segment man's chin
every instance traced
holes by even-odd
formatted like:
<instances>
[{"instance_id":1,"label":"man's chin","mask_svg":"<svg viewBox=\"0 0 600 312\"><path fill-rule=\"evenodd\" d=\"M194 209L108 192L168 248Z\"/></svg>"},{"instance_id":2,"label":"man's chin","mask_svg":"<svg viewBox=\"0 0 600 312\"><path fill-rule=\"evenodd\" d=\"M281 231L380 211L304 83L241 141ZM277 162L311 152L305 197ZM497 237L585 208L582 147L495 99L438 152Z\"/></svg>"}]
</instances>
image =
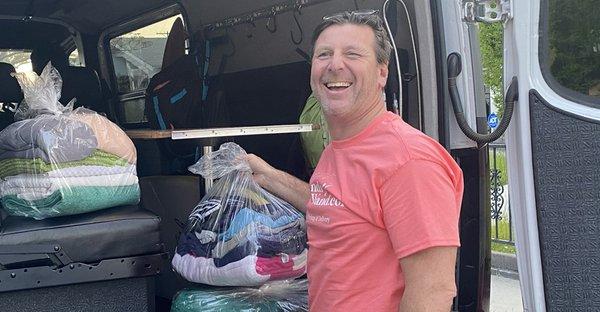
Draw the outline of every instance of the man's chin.
<instances>
[{"instance_id":1,"label":"man's chin","mask_svg":"<svg viewBox=\"0 0 600 312\"><path fill-rule=\"evenodd\" d=\"M348 100L335 100L327 99L326 101L320 102L324 113L328 116L335 117L339 117L345 115L345 114L348 110L349 102Z\"/></svg>"}]
</instances>

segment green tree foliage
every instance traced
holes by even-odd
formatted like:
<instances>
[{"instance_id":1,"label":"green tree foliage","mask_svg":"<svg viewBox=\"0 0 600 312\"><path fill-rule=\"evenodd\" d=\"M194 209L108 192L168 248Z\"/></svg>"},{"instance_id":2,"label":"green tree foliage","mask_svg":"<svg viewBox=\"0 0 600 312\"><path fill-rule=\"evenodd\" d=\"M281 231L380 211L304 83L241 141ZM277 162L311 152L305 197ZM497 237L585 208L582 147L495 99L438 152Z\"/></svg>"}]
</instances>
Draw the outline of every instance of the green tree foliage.
<instances>
[{"instance_id":1,"label":"green tree foliage","mask_svg":"<svg viewBox=\"0 0 600 312\"><path fill-rule=\"evenodd\" d=\"M598 0L551 0L549 7L549 22L550 68L553 77L564 86L585 94L590 93L590 88L600 83L600 12Z\"/></svg>"},{"instance_id":2,"label":"green tree foliage","mask_svg":"<svg viewBox=\"0 0 600 312\"><path fill-rule=\"evenodd\" d=\"M503 28L501 23L487 24L479 23L479 36L481 51L484 83L492 92L492 99L500 116L503 112L503 83L502 79L503 75Z\"/></svg>"}]
</instances>

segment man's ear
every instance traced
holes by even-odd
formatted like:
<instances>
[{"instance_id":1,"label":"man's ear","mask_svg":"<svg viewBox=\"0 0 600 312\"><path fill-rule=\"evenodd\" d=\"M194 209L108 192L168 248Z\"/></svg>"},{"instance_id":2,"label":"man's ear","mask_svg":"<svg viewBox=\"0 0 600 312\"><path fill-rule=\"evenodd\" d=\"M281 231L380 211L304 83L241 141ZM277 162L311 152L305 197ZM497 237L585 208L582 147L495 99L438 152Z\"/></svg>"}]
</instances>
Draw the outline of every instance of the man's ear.
<instances>
[{"instance_id":1,"label":"man's ear","mask_svg":"<svg viewBox=\"0 0 600 312\"><path fill-rule=\"evenodd\" d=\"M389 68L388 70L389 65L387 63L383 63L378 65L379 69L378 70L378 82L381 87L384 88L386 84L389 72Z\"/></svg>"}]
</instances>

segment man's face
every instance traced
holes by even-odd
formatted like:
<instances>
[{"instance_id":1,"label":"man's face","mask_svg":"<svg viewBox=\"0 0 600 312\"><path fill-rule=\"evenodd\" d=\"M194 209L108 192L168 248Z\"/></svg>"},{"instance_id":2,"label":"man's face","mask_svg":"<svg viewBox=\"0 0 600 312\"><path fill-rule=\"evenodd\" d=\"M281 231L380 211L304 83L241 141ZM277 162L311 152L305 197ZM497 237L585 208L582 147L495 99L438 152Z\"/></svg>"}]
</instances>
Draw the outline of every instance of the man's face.
<instances>
[{"instance_id":1,"label":"man's face","mask_svg":"<svg viewBox=\"0 0 600 312\"><path fill-rule=\"evenodd\" d=\"M316 40L312 62L311 75L311 88L320 102L326 115L333 117L356 116L360 117L367 112L374 106L381 105L381 93L386 82L388 73L387 64L377 64L375 46L376 45L374 32L369 26L361 25L344 24L330 26L323 31Z\"/></svg>"}]
</instances>

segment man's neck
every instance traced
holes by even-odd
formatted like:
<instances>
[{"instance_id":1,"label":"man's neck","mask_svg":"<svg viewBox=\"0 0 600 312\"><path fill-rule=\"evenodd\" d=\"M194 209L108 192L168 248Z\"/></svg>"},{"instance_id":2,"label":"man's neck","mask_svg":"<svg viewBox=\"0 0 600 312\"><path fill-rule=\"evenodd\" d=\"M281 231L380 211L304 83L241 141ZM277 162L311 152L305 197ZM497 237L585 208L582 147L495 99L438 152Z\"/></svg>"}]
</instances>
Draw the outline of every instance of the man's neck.
<instances>
[{"instance_id":1,"label":"man's neck","mask_svg":"<svg viewBox=\"0 0 600 312\"><path fill-rule=\"evenodd\" d=\"M336 141L350 138L358 134L363 130L378 116L386 111L385 103L382 100L381 105L373 106L370 110L358 115L345 118L344 117L326 116L327 121L330 134L332 139Z\"/></svg>"}]
</instances>

